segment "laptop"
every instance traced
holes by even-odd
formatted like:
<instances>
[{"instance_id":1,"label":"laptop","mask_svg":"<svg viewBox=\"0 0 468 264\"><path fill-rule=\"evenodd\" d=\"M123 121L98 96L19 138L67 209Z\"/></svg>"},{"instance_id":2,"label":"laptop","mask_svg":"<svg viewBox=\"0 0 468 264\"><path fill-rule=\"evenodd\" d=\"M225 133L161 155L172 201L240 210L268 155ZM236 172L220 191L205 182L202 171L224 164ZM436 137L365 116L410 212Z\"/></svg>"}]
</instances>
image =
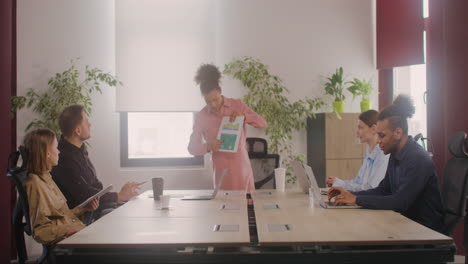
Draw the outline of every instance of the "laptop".
<instances>
[{"instance_id":1,"label":"laptop","mask_svg":"<svg viewBox=\"0 0 468 264\"><path fill-rule=\"evenodd\" d=\"M355 205L335 205L331 202L324 200L321 194L321 190L318 186L317 182L311 167L307 165L300 162L295 161L291 161L292 166L295 174L298 180L299 185L304 192L308 193L308 189L311 188L314 196L315 200L319 202L320 206L327 209L331 208L336 209L353 209L362 208L361 206ZM307 192L304 190L307 189Z\"/></svg>"},{"instance_id":2,"label":"laptop","mask_svg":"<svg viewBox=\"0 0 468 264\"><path fill-rule=\"evenodd\" d=\"M310 186L311 188L311 181L307 175L305 173L304 166L302 162L296 161L291 161L290 163L292 167L298 181L299 185L303 192L307 194L309 191ZM319 188L322 195L327 195L328 193L329 188Z\"/></svg>"},{"instance_id":3,"label":"laptop","mask_svg":"<svg viewBox=\"0 0 468 264\"><path fill-rule=\"evenodd\" d=\"M180 199L185 200L211 200L215 198L221 186L225 176L227 174L228 170L229 169L224 169L222 172L221 176L213 191L214 192L210 195L198 195L184 196Z\"/></svg>"},{"instance_id":4,"label":"laptop","mask_svg":"<svg viewBox=\"0 0 468 264\"><path fill-rule=\"evenodd\" d=\"M299 186L303 192L307 194L309 192L309 188L311 188L311 181L305 173L304 166L303 168L303 163L299 161L292 160L290 163L293 169L293 171L296 176L297 181Z\"/></svg>"}]
</instances>

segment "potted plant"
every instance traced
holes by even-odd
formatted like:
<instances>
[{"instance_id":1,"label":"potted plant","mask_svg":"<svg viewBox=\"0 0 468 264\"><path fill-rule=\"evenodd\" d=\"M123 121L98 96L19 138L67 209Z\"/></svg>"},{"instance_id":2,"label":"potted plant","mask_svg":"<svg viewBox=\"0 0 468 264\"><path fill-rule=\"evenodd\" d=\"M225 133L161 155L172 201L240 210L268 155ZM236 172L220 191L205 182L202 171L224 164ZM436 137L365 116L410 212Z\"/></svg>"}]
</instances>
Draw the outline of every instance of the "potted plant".
<instances>
[{"instance_id":1,"label":"potted plant","mask_svg":"<svg viewBox=\"0 0 468 264\"><path fill-rule=\"evenodd\" d=\"M360 104L361 112L364 112L370 109L371 105L370 100L370 95L373 89L370 79L369 81L364 79L361 80L357 78L354 78L353 81L349 82L352 85L347 88L349 92L353 95L353 100L356 96L361 95L362 97Z\"/></svg>"},{"instance_id":2,"label":"potted plant","mask_svg":"<svg viewBox=\"0 0 468 264\"><path fill-rule=\"evenodd\" d=\"M327 81L328 80L325 84L325 93L334 97L333 107L335 113L343 113L344 111L344 103L345 97L343 93L344 87L343 68L339 67L336 71L331 77L327 77Z\"/></svg>"},{"instance_id":3,"label":"potted plant","mask_svg":"<svg viewBox=\"0 0 468 264\"><path fill-rule=\"evenodd\" d=\"M102 94L101 85L106 85L114 87L121 83L114 76L99 69L86 66L84 78L80 78L80 72L75 67L74 60L71 60L71 66L63 72L56 74L48 80L49 87L44 93L39 93L32 88L23 96L13 96L11 99L11 114L12 118L17 111L24 108L32 108L33 112L39 114L39 118L36 118L29 122L25 130L33 128L50 128L59 138L61 134L58 123L58 118L63 109L68 106L75 104L79 104L83 105L85 111L89 116L92 111L92 105L91 94L96 91Z\"/></svg>"},{"instance_id":4,"label":"potted plant","mask_svg":"<svg viewBox=\"0 0 468 264\"><path fill-rule=\"evenodd\" d=\"M265 118L268 123L268 127L265 132L269 140L269 152L282 155L283 157L281 164L287 168L287 183L295 183L295 178L292 174L289 164L289 160L304 160L304 155L293 155L292 150L292 133L305 128L306 117L315 117L314 113L324 105L322 98L306 98L294 102L290 102L286 95L289 91L284 85L281 79L277 76L270 74L267 66L256 59L251 57L244 57L239 59L235 59L226 65L223 73L235 79L240 80L244 87L247 88L247 94L243 97L243 101L256 112Z\"/></svg>"}]
</instances>

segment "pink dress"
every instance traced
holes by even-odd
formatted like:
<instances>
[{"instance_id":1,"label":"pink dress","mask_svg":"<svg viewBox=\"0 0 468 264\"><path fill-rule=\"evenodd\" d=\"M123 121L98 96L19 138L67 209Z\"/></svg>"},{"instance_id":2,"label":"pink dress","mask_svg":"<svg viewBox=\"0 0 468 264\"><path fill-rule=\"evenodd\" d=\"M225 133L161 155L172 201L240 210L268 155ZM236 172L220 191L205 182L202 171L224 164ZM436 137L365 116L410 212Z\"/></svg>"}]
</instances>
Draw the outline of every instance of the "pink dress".
<instances>
[{"instance_id":1,"label":"pink dress","mask_svg":"<svg viewBox=\"0 0 468 264\"><path fill-rule=\"evenodd\" d=\"M216 177L219 177L223 169L227 168L228 172L223 181L221 189L228 190L245 190L249 192L254 189L254 180L246 145L246 123L256 128L266 128L267 124L264 118L256 113L240 100L236 99L232 99L224 97L224 103L219 112L220 113L211 112L206 105L196 116L188 148L188 150L192 155L199 156L207 153L206 141L216 138L223 116L229 116L234 112L244 113L245 120L237 152L233 153L216 151L212 153L213 166L216 170Z\"/></svg>"}]
</instances>

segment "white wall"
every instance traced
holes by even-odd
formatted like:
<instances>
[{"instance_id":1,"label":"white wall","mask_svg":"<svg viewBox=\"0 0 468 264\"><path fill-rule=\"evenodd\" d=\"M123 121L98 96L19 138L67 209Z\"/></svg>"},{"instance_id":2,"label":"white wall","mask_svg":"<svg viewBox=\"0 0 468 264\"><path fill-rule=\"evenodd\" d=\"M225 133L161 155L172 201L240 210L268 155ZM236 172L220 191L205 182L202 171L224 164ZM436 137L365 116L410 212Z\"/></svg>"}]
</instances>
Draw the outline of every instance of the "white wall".
<instances>
[{"instance_id":1,"label":"white wall","mask_svg":"<svg viewBox=\"0 0 468 264\"><path fill-rule=\"evenodd\" d=\"M47 87L47 81L49 77L57 72L61 72L69 66L69 59L80 57L78 66L90 65L99 67L106 71L115 72L114 25L114 0L82 0L78 1L72 0L18 0L17 13L17 49L18 96L24 94L28 88L43 90ZM94 102L94 113L91 118L93 133L91 143L90 155L93 160L100 175L108 175L101 178L106 183L113 182L118 173L118 146L116 142L118 138L118 115L114 112L115 98L115 92L111 89L104 89L103 95L95 96ZM21 111L18 115L18 141L22 140L25 127L32 117L30 111ZM30 244L29 254L40 254L41 248Z\"/></svg>"},{"instance_id":2,"label":"white wall","mask_svg":"<svg viewBox=\"0 0 468 264\"><path fill-rule=\"evenodd\" d=\"M372 0L317 0L313 1L305 0L224 0L216 2L216 29L215 33L216 63L221 67L233 58L247 55L259 58L270 67L271 72L280 76L291 92L289 96L293 101L308 96L323 96L323 79L339 66L344 66L346 76L357 76L361 78L372 78L377 85L377 73L374 67L373 51ZM44 1L20 0L18 4L18 94L23 94L27 88L45 89L47 80L53 74L67 68L69 59L79 57L81 66L88 64L115 73L115 10L114 1L71 1L48 0ZM104 94L94 96L94 111L92 117L92 134L90 154L97 169L99 177L105 184L112 183L118 188L128 180L140 180L158 176L164 176L168 188L210 188L211 182L205 171L199 169L194 175L185 170L142 168L119 169L119 117L115 110L115 89L104 89ZM240 98L245 92L238 82L223 78L223 92L228 96ZM31 117L30 112L24 111L18 115L18 139L22 138L24 127ZM298 153L306 154L305 131L298 133L293 142ZM359 112L359 100L352 100L349 93L345 110L349 112ZM377 105L377 92L371 99ZM251 129L251 134L262 134ZM330 103L332 98L325 97Z\"/></svg>"},{"instance_id":3,"label":"white wall","mask_svg":"<svg viewBox=\"0 0 468 264\"><path fill-rule=\"evenodd\" d=\"M372 0L355 0L351 1L337 0L223 0L216 2L216 34L215 38L216 62L221 67L233 58L247 55L257 57L269 66L271 71L281 77L291 92L290 98L294 100L308 96L323 96L323 75L328 75L340 66L344 66L345 74L365 78L371 78L377 85L377 74L373 61ZM92 65L115 74L115 5L113 0L40 0L18 0L18 95L24 94L28 88L46 89L49 76L68 68L70 59L80 57L79 66ZM194 173L184 170L145 168L123 169L119 168L119 117L115 110L115 90L105 88L103 95L96 95L93 100L92 133L90 155L97 170L99 178L106 184L113 183L118 190L127 180L141 180L159 176L164 176L167 188L209 188L212 183L206 171L198 170ZM225 95L240 98L245 92L238 82L224 78L223 89ZM32 119L31 111L21 111L18 115L18 140L23 138L25 125ZM305 131L296 135L293 142L298 153L306 154ZM355 112L359 111L359 100L352 101L349 94L345 111ZM376 92L372 98L376 108L377 98ZM143 189L149 189L151 184L146 184Z\"/></svg>"},{"instance_id":4,"label":"white wall","mask_svg":"<svg viewBox=\"0 0 468 264\"><path fill-rule=\"evenodd\" d=\"M221 66L236 57L247 56L257 57L264 63L268 65L271 72L280 76L283 80L285 85L291 91L289 98L293 100L309 97L321 96L329 102L333 99L324 95L323 89L324 77L334 72L337 67L342 66L347 77L372 78L375 87L377 87L378 77L374 64L373 47L373 33L372 0L355 0L351 1L337 0L258 0L254 1L244 0L224 0L218 1L217 36L217 64ZM223 93L235 97L243 96L244 91L239 82L233 81L225 78L223 82ZM294 135L294 152L306 154L306 132L302 131ZM352 95L346 92L346 98L345 112L360 112L359 99L352 100ZM370 98L377 109L377 91ZM322 110L331 112L331 106Z\"/></svg>"}]
</instances>

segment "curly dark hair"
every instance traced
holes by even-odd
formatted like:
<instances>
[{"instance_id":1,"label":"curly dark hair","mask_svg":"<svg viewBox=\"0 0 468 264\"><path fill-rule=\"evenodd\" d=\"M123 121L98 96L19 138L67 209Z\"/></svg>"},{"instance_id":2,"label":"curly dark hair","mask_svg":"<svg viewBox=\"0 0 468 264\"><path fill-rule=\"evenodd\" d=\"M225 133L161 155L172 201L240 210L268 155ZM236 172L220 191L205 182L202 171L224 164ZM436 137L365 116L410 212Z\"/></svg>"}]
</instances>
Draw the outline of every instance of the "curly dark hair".
<instances>
[{"instance_id":1,"label":"curly dark hair","mask_svg":"<svg viewBox=\"0 0 468 264\"><path fill-rule=\"evenodd\" d=\"M379 121L387 119L389 120L389 123L392 129L395 129L399 127L402 128L404 134L408 136L408 124L407 119L412 117L415 112L415 107L413 101L409 96L405 95L400 95L394 100L393 104L386 107L380 112L378 119Z\"/></svg>"},{"instance_id":2,"label":"curly dark hair","mask_svg":"<svg viewBox=\"0 0 468 264\"><path fill-rule=\"evenodd\" d=\"M198 69L194 79L197 85L200 85L200 90L202 94L206 94L210 92L215 89L220 89L220 82L221 74L219 70L215 65L211 64L202 64Z\"/></svg>"}]
</instances>

